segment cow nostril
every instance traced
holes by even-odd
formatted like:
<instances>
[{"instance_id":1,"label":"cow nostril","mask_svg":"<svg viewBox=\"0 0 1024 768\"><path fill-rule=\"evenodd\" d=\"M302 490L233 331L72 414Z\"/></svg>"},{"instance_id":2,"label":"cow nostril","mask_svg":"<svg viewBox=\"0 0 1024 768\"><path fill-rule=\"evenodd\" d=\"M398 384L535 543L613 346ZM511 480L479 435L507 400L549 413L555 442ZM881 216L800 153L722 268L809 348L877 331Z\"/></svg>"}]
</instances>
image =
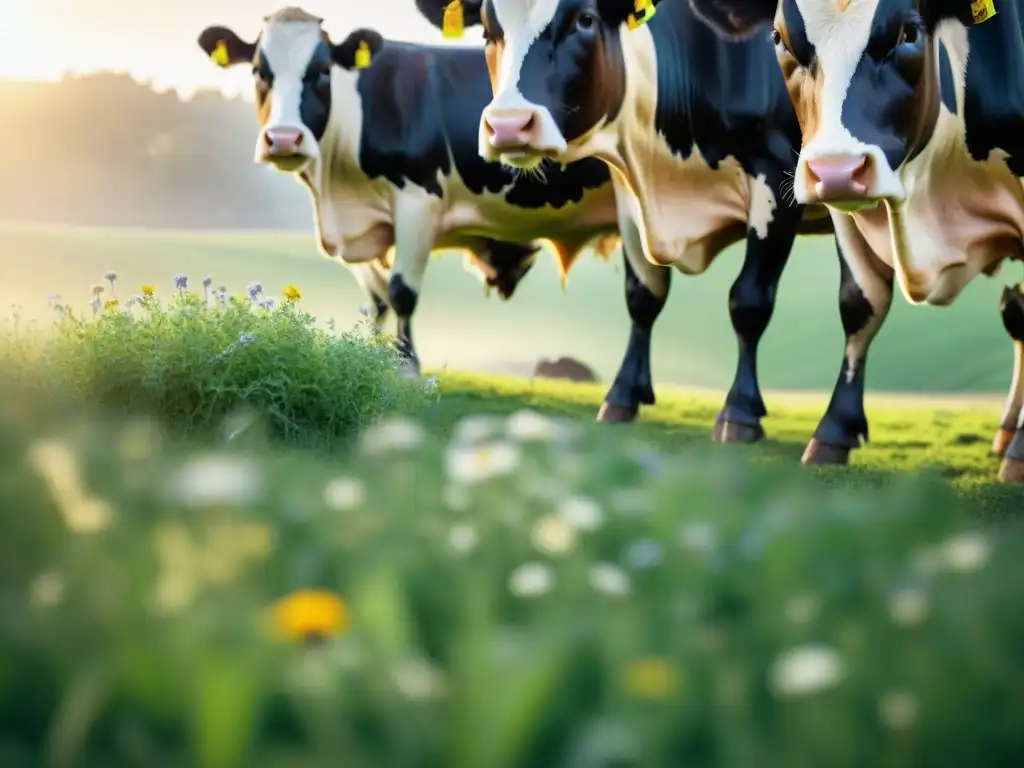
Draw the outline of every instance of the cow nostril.
<instances>
[{"instance_id":1,"label":"cow nostril","mask_svg":"<svg viewBox=\"0 0 1024 768\"><path fill-rule=\"evenodd\" d=\"M269 132L264 131L263 136L263 140L267 147L273 146L274 141Z\"/></svg>"},{"instance_id":2,"label":"cow nostril","mask_svg":"<svg viewBox=\"0 0 1024 768\"><path fill-rule=\"evenodd\" d=\"M535 115L531 113L529 117L522 127L522 132L528 132L532 130L534 126L535 122Z\"/></svg>"},{"instance_id":3,"label":"cow nostril","mask_svg":"<svg viewBox=\"0 0 1024 768\"><path fill-rule=\"evenodd\" d=\"M302 132L297 132L294 137L293 142L296 147L302 144L303 136Z\"/></svg>"}]
</instances>

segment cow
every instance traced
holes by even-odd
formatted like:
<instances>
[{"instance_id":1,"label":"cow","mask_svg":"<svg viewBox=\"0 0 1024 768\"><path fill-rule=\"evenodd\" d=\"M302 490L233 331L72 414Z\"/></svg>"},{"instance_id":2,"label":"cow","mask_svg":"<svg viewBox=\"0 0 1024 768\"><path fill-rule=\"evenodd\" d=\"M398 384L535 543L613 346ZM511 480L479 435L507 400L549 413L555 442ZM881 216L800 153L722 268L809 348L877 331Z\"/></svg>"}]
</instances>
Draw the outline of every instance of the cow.
<instances>
[{"instance_id":1,"label":"cow","mask_svg":"<svg viewBox=\"0 0 1024 768\"><path fill-rule=\"evenodd\" d=\"M249 43L224 26L209 26L197 37L200 48L222 67L252 66L259 126L254 159L295 175L311 192L319 251L351 265L376 265L366 279L372 293L371 314L393 308L398 320L397 346L418 374L418 362L410 325L431 251L437 248L470 249L470 264L498 291L509 294L527 261L510 248L517 243L546 242L554 250L563 280L582 249L592 242L605 257L619 243L618 232L630 213L618 206L606 164L592 159L527 174L480 158L476 150L477 119L490 97L490 83L483 52L479 48L428 46L385 40L378 32L360 27L338 44L330 39L319 18L297 7L287 7L266 17L257 40ZM655 402L650 370L650 331L667 295L667 277L655 299L635 276L633 263L651 268L624 243L626 298L632 328L622 365L597 416L600 421L617 422L634 420L641 405ZM491 239L500 238L509 261L506 265Z\"/></svg>"},{"instance_id":2,"label":"cow","mask_svg":"<svg viewBox=\"0 0 1024 768\"><path fill-rule=\"evenodd\" d=\"M994 276L1005 259L1024 259L1024 81L1021 0L1007 0L997 6L982 0L775 0L692 0L695 11L723 38L770 37L803 131L793 190L798 202L823 203L846 216L838 234L847 244L843 251L864 309L859 321L861 342L849 350L850 366L860 366L870 343L885 319L895 283L912 304L950 305L976 275ZM992 450L1003 458L998 475L1003 482L1024 483L1024 298L1021 286L1007 286L999 302L1003 324L1014 345L1014 365L1010 388Z\"/></svg>"},{"instance_id":3,"label":"cow","mask_svg":"<svg viewBox=\"0 0 1024 768\"><path fill-rule=\"evenodd\" d=\"M766 412L757 376L757 348L774 310L778 283L798 233L828 234L833 228L826 208L796 204L788 190L800 141L799 127L768 38L727 44L695 16L686 0L665 0L639 24L633 0L461 0L464 26L482 25L493 96L479 120L479 156L526 170L597 157L610 165L619 194L633 205L632 229L619 232L652 265L637 271L652 296L662 296L666 271L653 265L670 265L687 274L702 274L724 248L745 238L746 258L729 294L729 310L740 348L737 373L714 429L741 432L751 441L765 435L760 421ZM863 405L864 371L843 366L827 410L802 456L803 463L845 463L868 433ZM839 308L848 346L855 343L863 299L849 291L853 281L840 254ZM443 29L445 0L415 0L423 17Z\"/></svg>"}]
</instances>

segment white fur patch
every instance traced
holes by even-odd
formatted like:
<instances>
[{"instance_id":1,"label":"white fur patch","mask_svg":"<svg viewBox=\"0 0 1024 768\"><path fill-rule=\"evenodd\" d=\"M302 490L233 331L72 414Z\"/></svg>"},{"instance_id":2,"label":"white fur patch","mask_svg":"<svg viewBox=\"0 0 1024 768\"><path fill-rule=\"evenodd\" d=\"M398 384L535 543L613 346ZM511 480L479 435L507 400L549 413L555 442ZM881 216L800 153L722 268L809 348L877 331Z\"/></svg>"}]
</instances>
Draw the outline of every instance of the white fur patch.
<instances>
[{"instance_id":1,"label":"white fur patch","mask_svg":"<svg viewBox=\"0 0 1024 768\"><path fill-rule=\"evenodd\" d=\"M303 143L313 159L319 157L316 139L302 121L300 110L304 76L313 54L321 40L322 31L320 25L314 22L298 21L272 21L265 24L261 37L262 53L275 76L269 98L270 104L268 120L263 128L287 127L300 130L303 134ZM262 137L258 137L255 151L257 161L262 153Z\"/></svg>"}]
</instances>

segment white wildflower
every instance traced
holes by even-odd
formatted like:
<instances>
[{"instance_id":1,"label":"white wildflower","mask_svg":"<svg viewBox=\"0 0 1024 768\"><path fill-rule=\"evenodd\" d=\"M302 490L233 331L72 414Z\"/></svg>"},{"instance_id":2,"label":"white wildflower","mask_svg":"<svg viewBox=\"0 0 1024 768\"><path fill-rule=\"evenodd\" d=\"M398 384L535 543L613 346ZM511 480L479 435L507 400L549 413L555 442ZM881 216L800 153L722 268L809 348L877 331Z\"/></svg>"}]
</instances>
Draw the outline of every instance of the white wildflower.
<instances>
[{"instance_id":1,"label":"white wildflower","mask_svg":"<svg viewBox=\"0 0 1024 768\"><path fill-rule=\"evenodd\" d=\"M408 698L417 700L436 699L444 695L446 689L445 678L442 672L435 666L421 659L411 658L399 662L392 670L393 679L400 692Z\"/></svg>"},{"instance_id":2,"label":"white wildflower","mask_svg":"<svg viewBox=\"0 0 1024 768\"><path fill-rule=\"evenodd\" d=\"M554 584L554 575L551 568L541 563L526 563L516 568L511 574L509 580L510 591L515 595L523 598L538 597L550 591Z\"/></svg>"},{"instance_id":3,"label":"white wildflower","mask_svg":"<svg viewBox=\"0 0 1024 768\"><path fill-rule=\"evenodd\" d=\"M500 427L501 421L499 417L487 414L473 414L460 419L456 424L453 431L453 442L464 444L474 444L488 439L497 434Z\"/></svg>"},{"instance_id":4,"label":"white wildflower","mask_svg":"<svg viewBox=\"0 0 1024 768\"><path fill-rule=\"evenodd\" d=\"M510 438L522 441L552 441L563 437L567 430L562 424L531 409L521 409L510 415L506 422L506 433Z\"/></svg>"},{"instance_id":5,"label":"white wildflower","mask_svg":"<svg viewBox=\"0 0 1024 768\"><path fill-rule=\"evenodd\" d=\"M230 505L247 505L257 500L263 493L263 476L260 468L254 461L234 456L210 454L186 462L167 482L167 491L174 500L187 506L197 507L221 504Z\"/></svg>"},{"instance_id":6,"label":"white wildflower","mask_svg":"<svg viewBox=\"0 0 1024 768\"><path fill-rule=\"evenodd\" d=\"M563 501L558 508L558 517L581 531L594 531L601 526L604 516L600 505L593 499L581 496L571 496Z\"/></svg>"},{"instance_id":7,"label":"white wildflower","mask_svg":"<svg viewBox=\"0 0 1024 768\"><path fill-rule=\"evenodd\" d=\"M894 622L902 626L912 626L922 623L929 613L929 602L926 594L921 590L915 587L904 587L893 592L890 596L888 603L889 612Z\"/></svg>"},{"instance_id":8,"label":"white wildflower","mask_svg":"<svg viewBox=\"0 0 1024 768\"><path fill-rule=\"evenodd\" d=\"M576 530L562 519L549 516L538 520L534 525L531 532L531 540L536 548L546 553L555 555L567 553L575 546L577 538Z\"/></svg>"},{"instance_id":9,"label":"white wildflower","mask_svg":"<svg viewBox=\"0 0 1024 768\"><path fill-rule=\"evenodd\" d=\"M964 532L949 539L943 544L941 552L944 563L950 570L962 572L977 570L986 564L990 556L991 547L987 538L981 532Z\"/></svg>"},{"instance_id":10,"label":"white wildflower","mask_svg":"<svg viewBox=\"0 0 1024 768\"><path fill-rule=\"evenodd\" d=\"M363 502L365 495L364 485L357 479L349 477L337 477L328 482L324 489L324 501L329 508L336 511L342 511L352 509L358 506Z\"/></svg>"},{"instance_id":11,"label":"white wildflower","mask_svg":"<svg viewBox=\"0 0 1024 768\"><path fill-rule=\"evenodd\" d=\"M840 682L845 673L843 660L836 650L828 646L820 644L808 644L790 650L778 657L773 664L770 675L773 689L779 696L799 696L812 694L831 688Z\"/></svg>"},{"instance_id":12,"label":"white wildflower","mask_svg":"<svg viewBox=\"0 0 1024 768\"><path fill-rule=\"evenodd\" d=\"M588 581L595 590L611 597L621 597L628 596L631 592L631 585L630 578L624 570L615 565L608 563L599 563L592 566L588 573Z\"/></svg>"},{"instance_id":13,"label":"white wildflower","mask_svg":"<svg viewBox=\"0 0 1024 768\"><path fill-rule=\"evenodd\" d=\"M51 607L60 603L63 599L65 591L65 582L62 576L56 572L49 572L38 575L32 582L29 590L31 602L40 607Z\"/></svg>"},{"instance_id":14,"label":"white wildflower","mask_svg":"<svg viewBox=\"0 0 1024 768\"><path fill-rule=\"evenodd\" d=\"M454 526L450 529L448 537L449 545L456 551L463 554L471 552L476 546L479 538L475 526L468 524L459 524Z\"/></svg>"},{"instance_id":15,"label":"white wildflower","mask_svg":"<svg viewBox=\"0 0 1024 768\"><path fill-rule=\"evenodd\" d=\"M879 718L884 725L894 730L905 730L913 726L918 716L919 706L917 697L911 692L904 690L891 690L882 695L879 702Z\"/></svg>"},{"instance_id":16,"label":"white wildflower","mask_svg":"<svg viewBox=\"0 0 1024 768\"><path fill-rule=\"evenodd\" d=\"M421 425L411 419L399 417L391 417L365 430L361 438L363 451L369 454L378 454L394 451L411 450L419 447L425 439L425 433Z\"/></svg>"},{"instance_id":17,"label":"white wildflower","mask_svg":"<svg viewBox=\"0 0 1024 768\"><path fill-rule=\"evenodd\" d=\"M712 525L702 522L691 522L683 524L680 528L679 537L680 543L684 548L701 552L708 552L716 547L717 541L717 532Z\"/></svg>"},{"instance_id":18,"label":"white wildflower","mask_svg":"<svg viewBox=\"0 0 1024 768\"><path fill-rule=\"evenodd\" d=\"M511 442L499 440L477 445L453 445L446 454L446 470L449 478L457 482L469 485L497 477L511 474L520 465L521 455L519 448Z\"/></svg>"}]
</instances>

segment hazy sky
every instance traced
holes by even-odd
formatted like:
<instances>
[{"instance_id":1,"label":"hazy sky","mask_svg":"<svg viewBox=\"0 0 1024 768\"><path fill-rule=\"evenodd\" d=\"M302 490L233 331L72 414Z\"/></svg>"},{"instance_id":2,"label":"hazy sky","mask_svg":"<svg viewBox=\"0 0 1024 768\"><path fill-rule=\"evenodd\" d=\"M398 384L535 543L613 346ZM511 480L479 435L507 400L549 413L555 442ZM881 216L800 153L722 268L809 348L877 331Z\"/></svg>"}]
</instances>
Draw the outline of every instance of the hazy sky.
<instances>
[{"instance_id":1,"label":"hazy sky","mask_svg":"<svg viewBox=\"0 0 1024 768\"><path fill-rule=\"evenodd\" d=\"M216 86L228 92L251 92L251 74L243 69L225 74L204 57L194 40L207 25L222 24L251 39L257 34L263 16L295 1L255 0L0 0L0 78L57 78L63 71L124 70L161 88L169 86L188 93L197 86ZM445 44L440 32L421 19L412 0L304 0L296 4L325 19L324 26L335 39L343 39L352 29L362 26L376 28L387 37ZM468 31L463 44L480 44L479 29Z\"/></svg>"}]
</instances>

